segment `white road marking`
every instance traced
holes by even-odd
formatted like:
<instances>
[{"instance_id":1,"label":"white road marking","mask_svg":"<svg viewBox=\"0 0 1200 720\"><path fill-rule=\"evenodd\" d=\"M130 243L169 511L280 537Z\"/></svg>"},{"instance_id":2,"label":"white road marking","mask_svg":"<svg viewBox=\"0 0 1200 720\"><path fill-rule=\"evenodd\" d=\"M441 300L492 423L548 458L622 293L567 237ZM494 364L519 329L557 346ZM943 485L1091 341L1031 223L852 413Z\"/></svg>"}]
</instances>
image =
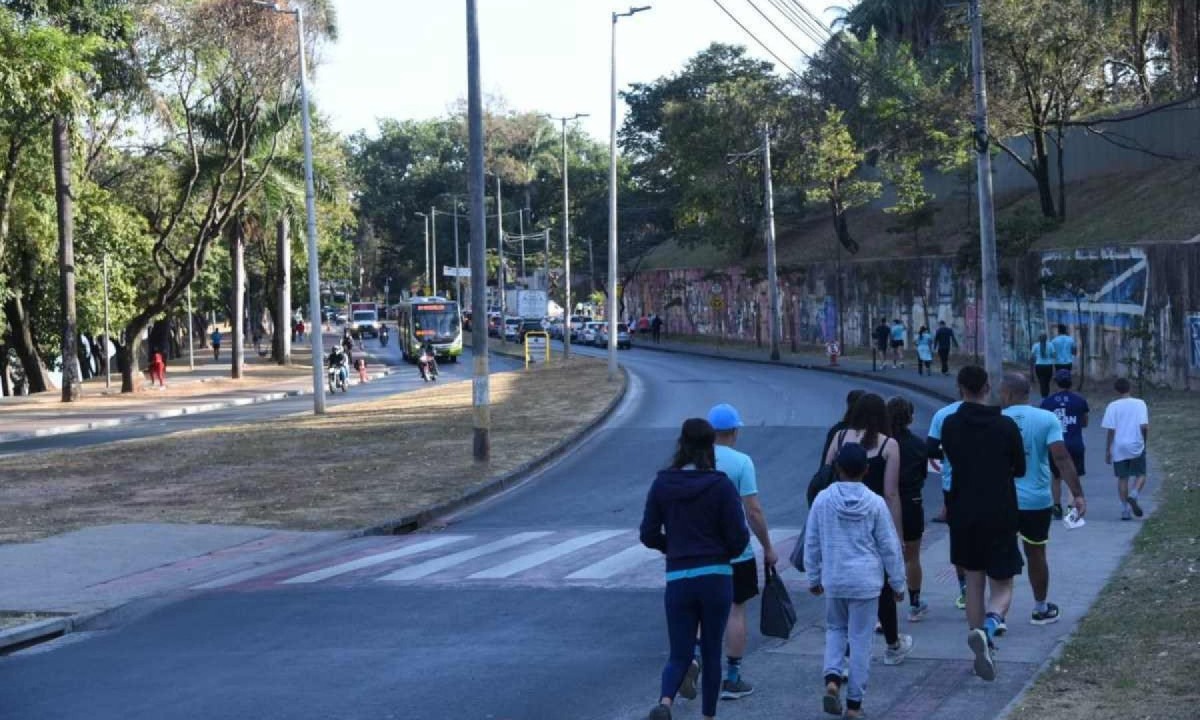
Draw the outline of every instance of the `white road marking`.
<instances>
[{"instance_id":1,"label":"white road marking","mask_svg":"<svg viewBox=\"0 0 1200 720\"><path fill-rule=\"evenodd\" d=\"M484 545L420 563L394 572L377 579L381 581L402 581L419 579L440 571L462 564L479 557L511 548L548 535L553 533L544 531L542 532L524 532Z\"/></svg>"},{"instance_id":2,"label":"white road marking","mask_svg":"<svg viewBox=\"0 0 1200 720\"><path fill-rule=\"evenodd\" d=\"M584 548L625 533L627 530L608 530L590 533L520 557L489 569L472 574L468 579L495 579L506 578Z\"/></svg>"},{"instance_id":3,"label":"white road marking","mask_svg":"<svg viewBox=\"0 0 1200 720\"><path fill-rule=\"evenodd\" d=\"M429 540L404 546L395 550L371 555L304 574L284 580L281 584L300 584L313 583L368 567L388 562L392 560L416 554L468 539L471 536L440 536Z\"/></svg>"},{"instance_id":4,"label":"white road marking","mask_svg":"<svg viewBox=\"0 0 1200 720\"><path fill-rule=\"evenodd\" d=\"M566 580L600 580L608 578L663 556L662 552L637 544L598 562L594 563L566 576Z\"/></svg>"}]
</instances>

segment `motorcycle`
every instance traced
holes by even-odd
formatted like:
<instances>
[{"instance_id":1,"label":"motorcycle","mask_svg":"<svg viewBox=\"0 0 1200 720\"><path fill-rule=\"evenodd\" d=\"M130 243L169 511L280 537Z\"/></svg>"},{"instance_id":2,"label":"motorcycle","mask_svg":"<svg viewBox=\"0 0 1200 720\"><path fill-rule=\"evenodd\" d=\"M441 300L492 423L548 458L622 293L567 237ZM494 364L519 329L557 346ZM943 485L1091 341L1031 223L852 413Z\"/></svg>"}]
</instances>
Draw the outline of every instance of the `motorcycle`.
<instances>
[{"instance_id":1,"label":"motorcycle","mask_svg":"<svg viewBox=\"0 0 1200 720\"><path fill-rule=\"evenodd\" d=\"M438 370L435 356L423 351L418 360L419 373L423 381L428 382L436 382L438 375Z\"/></svg>"},{"instance_id":2,"label":"motorcycle","mask_svg":"<svg viewBox=\"0 0 1200 720\"><path fill-rule=\"evenodd\" d=\"M389 333L387 329L387 326L383 326L380 331L379 336L380 347L386 347L388 342L389 337Z\"/></svg>"},{"instance_id":3,"label":"motorcycle","mask_svg":"<svg viewBox=\"0 0 1200 720\"><path fill-rule=\"evenodd\" d=\"M329 392L332 394L339 389L345 394L348 390L348 385L347 380L348 374L345 365L331 365L328 370Z\"/></svg>"}]
</instances>

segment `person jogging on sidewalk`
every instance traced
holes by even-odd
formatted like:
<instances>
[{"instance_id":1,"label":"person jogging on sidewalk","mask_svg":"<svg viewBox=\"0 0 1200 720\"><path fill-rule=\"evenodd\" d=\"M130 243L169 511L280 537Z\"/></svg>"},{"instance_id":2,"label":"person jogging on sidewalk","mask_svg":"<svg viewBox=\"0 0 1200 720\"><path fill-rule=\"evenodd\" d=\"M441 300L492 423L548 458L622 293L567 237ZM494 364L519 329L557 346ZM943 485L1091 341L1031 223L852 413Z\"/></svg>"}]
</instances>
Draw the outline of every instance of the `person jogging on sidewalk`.
<instances>
[{"instance_id":1,"label":"person jogging on sidewalk","mask_svg":"<svg viewBox=\"0 0 1200 720\"><path fill-rule=\"evenodd\" d=\"M1003 379L1000 395L1003 414L1015 421L1021 433L1026 461L1026 473L1016 480L1019 516L1019 536L1022 541L1029 579L1035 602L1031 624L1044 625L1059 621L1059 606L1047 601L1050 575L1047 559L1047 547L1052 519L1051 460L1062 469L1063 479L1072 493L1079 518L1086 514L1086 502L1063 438L1062 427L1057 416L1046 410L1029 406L1030 383L1027 377L1018 373L1009 373Z\"/></svg>"},{"instance_id":2,"label":"person jogging on sidewalk","mask_svg":"<svg viewBox=\"0 0 1200 720\"><path fill-rule=\"evenodd\" d=\"M1071 391L1073 380L1070 370L1059 370L1055 374L1054 379L1059 391L1044 400L1040 407L1055 414L1062 426L1065 445L1080 483L1086 474L1085 445L1083 438L1083 429L1088 426L1090 408L1086 400L1080 395ZM1052 476L1051 487L1053 504L1052 509L1055 519L1061 519L1063 515L1061 492L1062 474L1058 464L1052 457Z\"/></svg>"},{"instance_id":3,"label":"person jogging on sidewalk","mask_svg":"<svg viewBox=\"0 0 1200 720\"><path fill-rule=\"evenodd\" d=\"M856 402L849 419L848 429L838 436L837 448L846 443L855 443L863 446L868 458L868 470L863 482L865 486L883 498L891 514L896 532L899 537L903 528L899 488L900 452L897 442L886 434L889 430L886 405L881 396L867 392ZM886 577L878 592L878 619L887 644L883 661L885 665L897 665L903 662L913 647L913 636L899 633L896 601L888 586L892 581ZM826 463L832 465L838 449L832 447L826 455Z\"/></svg>"},{"instance_id":4,"label":"person jogging on sidewalk","mask_svg":"<svg viewBox=\"0 0 1200 720\"><path fill-rule=\"evenodd\" d=\"M901 507L903 548L909 601L909 622L920 622L928 612L928 605L920 599L923 577L920 555L925 520L922 494L928 472L928 459L925 441L913 434L910 429L914 416L914 406L908 399L899 396L889 399L887 406L891 435L897 441L900 451L900 466L899 489Z\"/></svg>"},{"instance_id":5,"label":"person jogging on sidewalk","mask_svg":"<svg viewBox=\"0 0 1200 720\"><path fill-rule=\"evenodd\" d=\"M684 421L670 468L659 472L648 493L640 529L641 544L666 554L666 587L664 600L670 645L670 658L662 673L660 701L649 713L649 720L670 720L673 701L693 663L695 638L699 632L703 667L702 714L706 720L714 719L721 686L721 656L723 637L733 598L732 561L742 553L750 539L740 497L729 477L716 469L715 432L706 419L694 418Z\"/></svg>"},{"instance_id":6,"label":"person jogging on sidewalk","mask_svg":"<svg viewBox=\"0 0 1200 720\"><path fill-rule=\"evenodd\" d=\"M1019 517L1015 479L1026 475L1025 451L1020 431L1013 420L1001 414L1001 409L986 404L990 390L987 371L972 364L959 371L957 381L964 404L943 423L941 440L944 451L954 467L949 497L948 518L952 562L966 571L967 593L968 645L974 655L974 672L983 679L991 682L996 676L994 639L1011 606L1014 576L1020 574L1023 563L1017 540Z\"/></svg>"},{"instance_id":7,"label":"person jogging on sidewalk","mask_svg":"<svg viewBox=\"0 0 1200 720\"><path fill-rule=\"evenodd\" d=\"M922 325L919 330L916 341L916 345L918 360L918 374L921 375L927 373L932 376L932 369L933 353L932 349L933 337L926 326Z\"/></svg>"},{"instance_id":8,"label":"person jogging on sidewalk","mask_svg":"<svg viewBox=\"0 0 1200 720\"><path fill-rule=\"evenodd\" d=\"M875 342L875 349L878 355L878 370L886 370L886 366L891 335L891 330L887 322L884 318L880 318L879 323L875 328L873 332L873 338Z\"/></svg>"},{"instance_id":9,"label":"person jogging on sidewalk","mask_svg":"<svg viewBox=\"0 0 1200 720\"><path fill-rule=\"evenodd\" d=\"M890 345L893 356L893 368L904 368L903 353L907 332L906 328L899 318L895 318L890 328Z\"/></svg>"},{"instance_id":10,"label":"person jogging on sidewalk","mask_svg":"<svg viewBox=\"0 0 1200 720\"><path fill-rule=\"evenodd\" d=\"M214 328L214 329L210 337L211 344L213 349L214 361L219 361L221 343L222 341L222 334L219 328Z\"/></svg>"},{"instance_id":11,"label":"person jogging on sidewalk","mask_svg":"<svg viewBox=\"0 0 1200 720\"><path fill-rule=\"evenodd\" d=\"M1038 381L1041 398L1046 399L1050 393L1050 384L1055 368L1055 348L1048 340L1046 334L1042 333L1039 337L1037 342L1031 347L1031 358L1034 374Z\"/></svg>"},{"instance_id":12,"label":"person jogging on sidewalk","mask_svg":"<svg viewBox=\"0 0 1200 720\"><path fill-rule=\"evenodd\" d=\"M934 347L938 355L941 366L941 371L943 375L949 375L949 370L948 360L952 348L957 349L959 345L953 329L947 326L945 321L939 321L937 330L934 335Z\"/></svg>"},{"instance_id":13,"label":"person jogging on sidewalk","mask_svg":"<svg viewBox=\"0 0 1200 720\"><path fill-rule=\"evenodd\" d=\"M1139 503L1140 492L1145 488L1147 470L1146 455L1149 423L1147 406L1143 400L1131 396L1131 383L1125 378L1118 378L1113 387L1120 397L1107 405L1101 426L1106 430L1106 464L1112 464L1118 481L1118 494L1122 504L1122 520L1131 520L1130 512L1138 517L1143 517L1143 511Z\"/></svg>"},{"instance_id":14,"label":"person jogging on sidewalk","mask_svg":"<svg viewBox=\"0 0 1200 720\"><path fill-rule=\"evenodd\" d=\"M902 599L904 566L898 535L888 507L882 499L862 484L870 468L866 451L858 443L847 443L838 450L832 462L837 481L818 495L808 515L805 533L805 565L810 593L826 597L826 619L823 710L832 715L842 715L841 696L843 656L849 644L850 667L847 679L846 718L863 717L862 706L871 664L872 618L881 581L891 583L886 589L894 603Z\"/></svg>"},{"instance_id":15,"label":"person jogging on sidewalk","mask_svg":"<svg viewBox=\"0 0 1200 720\"><path fill-rule=\"evenodd\" d=\"M1058 334L1052 339L1055 371L1065 370L1071 372L1077 348L1075 339L1068 332L1066 324L1059 324L1057 328Z\"/></svg>"},{"instance_id":16,"label":"person jogging on sidewalk","mask_svg":"<svg viewBox=\"0 0 1200 720\"><path fill-rule=\"evenodd\" d=\"M708 420L715 430L715 447L716 469L729 477L741 497L748 527L763 547L764 567L774 567L778 560L772 545L765 516L759 497L754 463L749 456L734 449L743 423L737 410L729 404L719 404L709 411ZM738 699L753 693L753 686L741 677L741 665L747 642L746 603L759 594L757 566L753 548L748 542L741 554L731 562L733 573L733 602L725 632L726 674L722 684L721 699Z\"/></svg>"},{"instance_id":17,"label":"person jogging on sidewalk","mask_svg":"<svg viewBox=\"0 0 1200 720\"><path fill-rule=\"evenodd\" d=\"M942 482L943 506L937 521L948 523L949 496L952 482L952 465L943 452L941 442L943 426L946 419L958 411L962 404L961 400L950 404L940 409L934 414L927 434L926 445L926 453L928 458L940 461L940 466ZM959 594L955 602L956 609L966 610L966 578L964 570L960 566L955 566L956 575L959 587Z\"/></svg>"}]
</instances>

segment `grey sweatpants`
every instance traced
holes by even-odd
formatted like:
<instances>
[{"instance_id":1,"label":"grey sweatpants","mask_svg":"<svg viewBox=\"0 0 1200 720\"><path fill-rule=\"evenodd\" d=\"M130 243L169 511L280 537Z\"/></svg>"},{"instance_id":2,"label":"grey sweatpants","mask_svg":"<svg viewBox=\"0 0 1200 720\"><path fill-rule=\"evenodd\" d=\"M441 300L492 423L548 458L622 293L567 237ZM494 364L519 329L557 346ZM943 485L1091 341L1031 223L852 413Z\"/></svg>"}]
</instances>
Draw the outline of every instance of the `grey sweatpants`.
<instances>
[{"instance_id":1,"label":"grey sweatpants","mask_svg":"<svg viewBox=\"0 0 1200 720\"><path fill-rule=\"evenodd\" d=\"M872 640L878 605L878 597L867 599L853 599L826 597L826 636L824 664L824 677L840 675L845 651L848 643L850 651L850 668L846 699L851 702L859 703L863 700L870 669Z\"/></svg>"}]
</instances>

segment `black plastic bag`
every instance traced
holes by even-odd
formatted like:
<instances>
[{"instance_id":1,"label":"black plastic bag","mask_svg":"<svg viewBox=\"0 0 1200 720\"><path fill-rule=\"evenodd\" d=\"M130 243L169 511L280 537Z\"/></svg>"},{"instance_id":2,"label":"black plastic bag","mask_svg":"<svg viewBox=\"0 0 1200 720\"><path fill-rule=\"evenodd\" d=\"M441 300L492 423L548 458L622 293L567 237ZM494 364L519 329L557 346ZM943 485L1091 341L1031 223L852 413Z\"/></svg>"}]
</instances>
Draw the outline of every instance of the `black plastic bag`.
<instances>
[{"instance_id":1,"label":"black plastic bag","mask_svg":"<svg viewBox=\"0 0 1200 720\"><path fill-rule=\"evenodd\" d=\"M787 589L774 567L767 566L765 576L765 581L761 601L760 632L765 636L788 639L796 621L796 613Z\"/></svg>"}]
</instances>

